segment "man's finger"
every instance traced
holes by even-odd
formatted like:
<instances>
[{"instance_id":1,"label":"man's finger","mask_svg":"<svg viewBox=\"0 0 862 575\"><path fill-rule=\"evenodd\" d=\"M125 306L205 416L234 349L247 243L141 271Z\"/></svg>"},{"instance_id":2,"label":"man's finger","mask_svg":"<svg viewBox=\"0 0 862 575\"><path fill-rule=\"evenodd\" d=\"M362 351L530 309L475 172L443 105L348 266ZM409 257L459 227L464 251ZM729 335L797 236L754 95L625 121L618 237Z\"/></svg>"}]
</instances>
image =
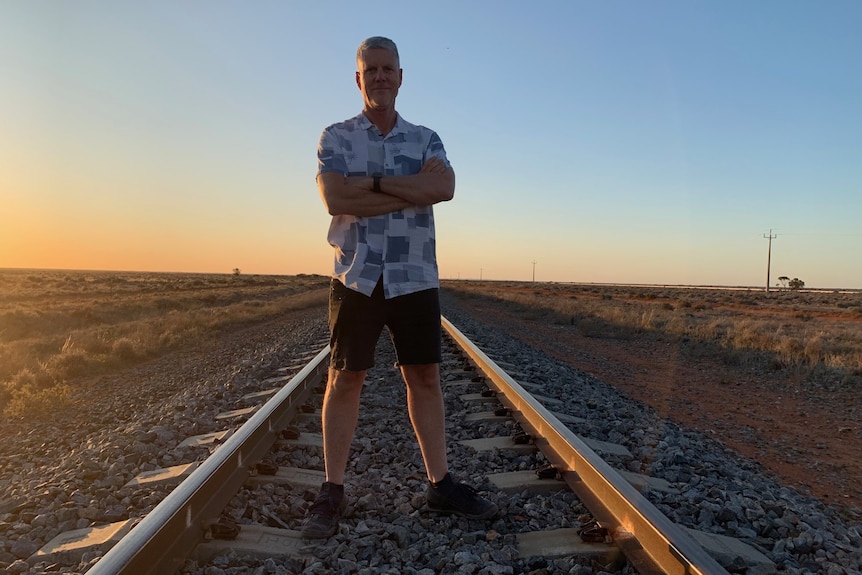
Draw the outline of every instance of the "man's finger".
<instances>
[{"instance_id":1,"label":"man's finger","mask_svg":"<svg viewBox=\"0 0 862 575\"><path fill-rule=\"evenodd\" d=\"M420 172L425 173L439 173L444 172L446 168L444 162L440 159L435 157L431 157L423 166Z\"/></svg>"}]
</instances>

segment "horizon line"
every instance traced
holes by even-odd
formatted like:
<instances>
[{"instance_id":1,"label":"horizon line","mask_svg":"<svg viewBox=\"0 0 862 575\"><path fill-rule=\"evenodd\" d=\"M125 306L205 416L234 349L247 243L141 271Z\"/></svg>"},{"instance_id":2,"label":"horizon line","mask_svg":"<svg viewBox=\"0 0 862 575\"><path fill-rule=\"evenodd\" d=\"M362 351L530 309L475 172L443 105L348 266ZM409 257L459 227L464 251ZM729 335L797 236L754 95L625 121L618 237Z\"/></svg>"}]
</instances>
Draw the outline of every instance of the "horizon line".
<instances>
[{"instance_id":1,"label":"horizon line","mask_svg":"<svg viewBox=\"0 0 862 575\"><path fill-rule=\"evenodd\" d=\"M742 291L760 291L767 292L766 286L762 285L702 284L681 284L630 282L607 282L587 281L499 279L477 278L461 278L439 277L440 281L487 282L504 282L546 284L559 284L607 287L663 288L712 289L722 289ZM333 277L329 274L300 272L292 274L286 273L253 273L215 272L163 271L57 268L0 267L0 272L9 271L28 272L63 272L94 273L139 274L219 275L232 276L262 276L285 277L310 276ZM789 288L776 285L769 287L768 292L823 292L856 293L862 292L862 288L840 287L805 287L793 290Z\"/></svg>"}]
</instances>

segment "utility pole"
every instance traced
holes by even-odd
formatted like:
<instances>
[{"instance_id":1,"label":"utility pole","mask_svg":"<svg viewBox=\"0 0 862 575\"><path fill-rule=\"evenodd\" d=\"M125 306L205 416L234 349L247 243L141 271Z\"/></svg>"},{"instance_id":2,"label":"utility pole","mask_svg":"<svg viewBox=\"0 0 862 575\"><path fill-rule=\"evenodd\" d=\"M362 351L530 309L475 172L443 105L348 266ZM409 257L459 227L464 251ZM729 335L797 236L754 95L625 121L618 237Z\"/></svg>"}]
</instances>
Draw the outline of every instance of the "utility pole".
<instances>
[{"instance_id":1,"label":"utility pole","mask_svg":"<svg viewBox=\"0 0 862 575\"><path fill-rule=\"evenodd\" d=\"M771 257L771 244L773 239L777 238L777 234L775 235L772 234L772 230L770 228L769 234L762 237L769 240L768 245L768 252L767 273L766 292L768 293L770 289L770 279Z\"/></svg>"},{"instance_id":2,"label":"utility pole","mask_svg":"<svg viewBox=\"0 0 862 575\"><path fill-rule=\"evenodd\" d=\"M535 282L535 266L537 262L534 259L532 262L533 267L532 268L532 281Z\"/></svg>"}]
</instances>

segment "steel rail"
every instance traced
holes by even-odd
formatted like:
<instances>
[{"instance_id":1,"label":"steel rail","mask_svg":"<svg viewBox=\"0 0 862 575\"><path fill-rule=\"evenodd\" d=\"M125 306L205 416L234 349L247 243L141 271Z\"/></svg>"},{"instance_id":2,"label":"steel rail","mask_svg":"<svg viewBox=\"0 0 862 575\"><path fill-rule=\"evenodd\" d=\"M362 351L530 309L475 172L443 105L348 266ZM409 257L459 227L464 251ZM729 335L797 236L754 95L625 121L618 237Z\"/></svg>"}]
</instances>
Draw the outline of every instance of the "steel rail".
<instances>
[{"instance_id":1,"label":"steel rail","mask_svg":"<svg viewBox=\"0 0 862 575\"><path fill-rule=\"evenodd\" d=\"M281 432L290 422L327 370L330 347L326 347L284 386L243 425L219 447L212 454L88 571L89 575L162 575L176 572L185 561L187 551L203 539L207 523L216 519L249 475L249 469L269 451Z\"/></svg>"},{"instance_id":2,"label":"steel rail","mask_svg":"<svg viewBox=\"0 0 862 575\"><path fill-rule=\"evenodd\" d=\"M673 523L628 482L463 334L444 317L442 321L445 330L486 375L498 392L498 399L511 411L514 418L534 439L536 445L560 472L563 478L594 516L612 533L615 541L640 573L664 573L670 575L728 575L727 571L680 527Z\"/></svg>"}]
</instances>

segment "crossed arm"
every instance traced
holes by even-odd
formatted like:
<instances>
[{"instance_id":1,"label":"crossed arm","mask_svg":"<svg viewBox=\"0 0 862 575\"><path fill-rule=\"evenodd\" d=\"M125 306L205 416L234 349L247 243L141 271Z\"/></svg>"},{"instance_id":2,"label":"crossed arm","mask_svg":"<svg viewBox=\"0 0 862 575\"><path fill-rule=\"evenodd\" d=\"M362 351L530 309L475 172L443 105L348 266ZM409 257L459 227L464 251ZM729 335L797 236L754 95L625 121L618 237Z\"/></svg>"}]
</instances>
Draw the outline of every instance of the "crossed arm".
<instances>
[{"instance_id":1,"label":"crossed arm","mask_svg":"<svg viewBox=\"0 0 862 575\"><path fill-rule=\"evenodd\" d=\"M430 158L423 166L418 174L406 176L384 176L381 180L381 193L373 193L373 176L345 176L330 171L319 175L317 181L320 194L329 214L333 215L374 216L392 212L415 205L425 206L452 199L454 195L455 180L454 171L438 158Z\"/></svg>"}]
</instances>

